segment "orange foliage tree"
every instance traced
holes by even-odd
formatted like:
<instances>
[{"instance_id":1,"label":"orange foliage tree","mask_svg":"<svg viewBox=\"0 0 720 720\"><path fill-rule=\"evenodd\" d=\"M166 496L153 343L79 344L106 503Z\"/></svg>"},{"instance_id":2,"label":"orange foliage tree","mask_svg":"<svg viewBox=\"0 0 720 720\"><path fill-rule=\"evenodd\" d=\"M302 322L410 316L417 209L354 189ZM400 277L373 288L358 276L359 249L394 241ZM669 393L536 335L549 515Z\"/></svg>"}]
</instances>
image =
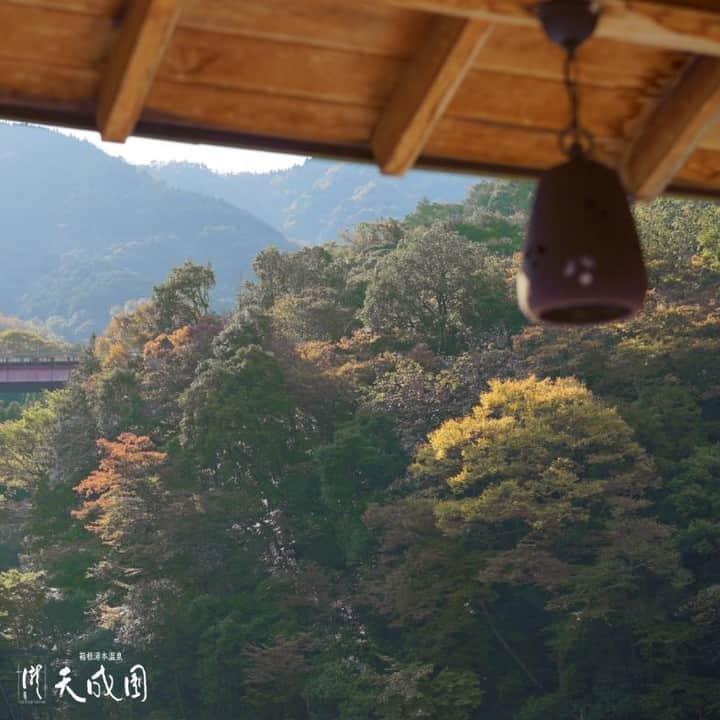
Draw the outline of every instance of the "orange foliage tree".
<instances>
[{"instance_id":1,"label":"orange foliage tree","mask_svg":"<svg viewBox=\"0 0 720 720\"><path fill-rule=\"evenodd\" d=\"M156 511L162 501L163 491L156 471L167 459L166 453L156 451L150 438L129 433L123 433L114 441L99 439L96 444L102 456L99 467L77 485L74 490L84 499L81 508L72 512L74 517L88 521L86 527L105 543L118 550L127 550L131 537L133 545L151 540Z\"/></svg>"},{"instance_id":2,"label":"orange foliage tree","mask_svg":"<svg viewBox=\"0 0 720 720\"><path fill-rule=\"evenodd\" d=\"M162 333L145 343L143 350L143 366L141 392L153 430L153 437L171 435L179 422L182 414L178 406L178 398L194 379L197 367L203 359L210 355L212 341L221 328L220 323L212 318L207 318L194 325L182 327L169 334Z\"/></svg>"}]
</instances>

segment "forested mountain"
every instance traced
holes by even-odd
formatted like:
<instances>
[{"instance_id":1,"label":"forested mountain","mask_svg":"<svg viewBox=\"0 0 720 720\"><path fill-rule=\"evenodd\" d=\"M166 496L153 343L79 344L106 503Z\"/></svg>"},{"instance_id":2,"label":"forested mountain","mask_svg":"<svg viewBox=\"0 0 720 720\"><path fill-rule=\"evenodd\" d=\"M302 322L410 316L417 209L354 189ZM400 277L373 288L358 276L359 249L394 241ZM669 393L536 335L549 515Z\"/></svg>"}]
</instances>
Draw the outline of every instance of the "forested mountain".
<instances>
[{"instance_id":1,"label":"forested mountain","mask_svg":"<svg viewBox=\"0 0 720 720\"><path fill-rule=\"evenodd\" d=\"M438 202L460 202L477 179L469 176L412 170L402 178L383 176L375 166L359 163L343 163L310 158L303 164L286 170L260 174L244 173L225 175L214 173L202 166L180 163L155 166L150 170L154 176L174 187L216 197L251 212L278 229L289 239L300 244L315 244L340 239L341 233L360 223L374 221L387 217L400 219L413 210L418 202L426 197Z\"/></svg>"},{"instance_id":2,"label":"forested mountain","mask_svg":"<svg viewBox=\"0 0 720 720\"><path fill-rule=\"evenodd\" d=\"M478 184L461 204L422 203L408 218L360 225L345 244L330 243L289 252L266 248L254 259L255 276L226 317L210 312L212 269L188 262L173 270L145 303L117 317L86 351L70 385L27 406L20 418L0 423L0 490L4 498L0 559L0 681L17 683L15 651L31 647L46 651L55 680L61 667L71 668L76 692L99 664L79 662L80 653L116 654L148 668L151 680L146 704L91 696L83 706L67 696L56 704L54 719L96 718L298 720L717 720L720 710L720 209L710 204L663 200L636 210L652 284L645 310L630 323L563 331L527 326L516 309L512 285L531 192L531 187L497 182Z\"/></svg>"},{"instance_id":3,"label":"forested mountain","mask_svg":"<svg viewBox=\"0 0 720 720\"><path fill-rule=\"evenodd\" d=\"M283 235L251 214L219 200L168 187L144 171L105 154L90 144L38 127L2 124L0 128L0 213L3 219L0 246L2 257L2 281L0 285L0 312L28 319L35 318L69 340L84 339L108 325L111 307L149 296L155 283L161 281L171 267L189 258L201 263L213 262L216 274L215 302L221 307L231 307L241 281L250 278L253 255L268 245L288 247Z\"/></svg>"},{"instance_id":4,"label":"forested mountain","mask_svg":"<svg viewBox=\"0 0 720 720\"><path fill-rule=\"evenodd\" d=\"M182 164L140 169L105 154L90 144L38 127L0 124L0 208L4 221L0 244L3 259L0 312L34 320L70 341L82 340L107 326L111 309L147 296L170 268L188 259L213 265L217 277L212 300L219 309L230 309L242 282L251 278L251 260L264 246L291 247L286 237L305 244L339 239L342 231L364 221L404 216L426 195L442 201L461 201L473 181L468 177L414 172L402 181L383 177L370 166L311 161L287 171L263 174L218 175L202 167Z\"/></svg>"}]
</instances>

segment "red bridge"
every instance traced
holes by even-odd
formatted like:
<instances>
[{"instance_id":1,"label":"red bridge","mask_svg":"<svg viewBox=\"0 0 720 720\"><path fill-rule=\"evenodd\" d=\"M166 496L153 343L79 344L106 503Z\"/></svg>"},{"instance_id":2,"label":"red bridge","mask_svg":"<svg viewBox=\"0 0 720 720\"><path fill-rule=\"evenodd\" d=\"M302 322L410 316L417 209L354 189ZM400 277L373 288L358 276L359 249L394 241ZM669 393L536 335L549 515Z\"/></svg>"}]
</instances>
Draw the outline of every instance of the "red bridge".
<instances>
[{"instance_id":1,"label":"red bridge","mask_svg":"<svg viewBox=\"0 0 720 720\"><path fill-rule=\"evenodd\" d=\"M57 358L51 357L49 358L0 358L0 393L7 392L31 392L46 389L56 389L61 387L68 381L71 371L78 365L77 357L69 357Z\"/></svg>"}]
</instances>

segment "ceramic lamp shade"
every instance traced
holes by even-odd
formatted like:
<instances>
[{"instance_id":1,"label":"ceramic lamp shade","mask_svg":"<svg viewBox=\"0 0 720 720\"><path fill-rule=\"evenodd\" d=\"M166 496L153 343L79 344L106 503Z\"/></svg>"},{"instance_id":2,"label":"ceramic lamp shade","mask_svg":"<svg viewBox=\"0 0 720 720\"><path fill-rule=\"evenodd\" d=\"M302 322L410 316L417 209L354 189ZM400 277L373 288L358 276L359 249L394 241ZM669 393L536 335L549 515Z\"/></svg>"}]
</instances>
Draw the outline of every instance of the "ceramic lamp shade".
<instances>
[{"instance_id":1,"label":"ceramic lamp shade","mask_svg":"<svg viewBox=\"0 0 720 720\"><path fill-rule=\"evenodd\" d=\"M521 309L530 320L552 324L573 325L615 321L630 317L641 308L648 287L639 239L623 186L616 171L576 153L569 161L546 172L540 179L530 220L527 241L518 282L518 298Z\"/></svg>"}]
</instances>

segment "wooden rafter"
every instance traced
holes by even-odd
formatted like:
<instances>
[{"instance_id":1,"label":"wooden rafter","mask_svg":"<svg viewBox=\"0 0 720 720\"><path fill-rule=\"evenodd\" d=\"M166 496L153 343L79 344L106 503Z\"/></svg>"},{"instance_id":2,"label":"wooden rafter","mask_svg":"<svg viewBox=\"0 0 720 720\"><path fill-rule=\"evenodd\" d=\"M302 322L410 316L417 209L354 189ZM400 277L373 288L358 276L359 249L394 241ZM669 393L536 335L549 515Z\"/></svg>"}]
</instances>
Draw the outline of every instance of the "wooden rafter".
<instances>
[{"instance_id":1,"label":"wooden rafter","mask_svg":"<svg viewBox=\"0 0 720 720\"><path fill-rule=\"evenodd\" d=\"M720 56L720 6L705 0L617 0L601 0L597 3L601 8L602 14L595 33L597 37L677 51L707 55ZM535 8L538 3L524 0L377 0L395 7L503 24L526 26L537 26Z\"/></svg>"},{"instance_id":2,"label":"wooden rafter","mask_svg":"<svg viewBox=\"0 0 720 720\"><path fill-rule=\"evenodd\" d=\"M378 123L372 138L372 152L382 171L389 174L402 174L410 168L421 153L432 131L456 92L491 30L487 23L451 17L438 17L433 24L427 40L409 62Z\"/></svg>"},{"instance_id":3,"label":"wooden rafter","mask_svg":"<svg viewBox=\"0 0 720 720\"><path fill-rule=\"evenodd\" d=\"M182 0L132 0L112 52L109 63L103 77L98 102L97 123L103 139L107 141L124 142L131 133L139 118L146 98L181 11Z\"/></svg>"},{"instance_id":4,"label":"wooden rafter","mask_svg":"<svg viewBox=\"0 0 720 720\"><path fill-rule=\"evenodd\" d=\"M537 15L538 0L225 0L185 0L178 22L179 0L0 0L0 27L6 29L0 66L0 117L103 130L105 138L121 140L130 134L349 158L378 159L389 172L400 172L413 164L484 173L536 175L561 160L555 134L568 121L561 51L544 37ZM595 137L595 158L621 170L632 190L645 198L663 189L720 194L720 117L715 125L716 61L720 62L720 0L595 0L604 6L597 34L582 50L579 60L583 124ZM468 30L493 27L472 63Z\"/></svg>"},{"instance_id":5,"label":"wooden rafter","mask_svg":"<svg viewBox=\"0 0 720 720\"><path fill-rule=\"evenodd\" d=\"M684 165L703 137L720 120L720 59L704 57L695 59L669 94L664 98L645 124L630 147L623 165L623 172L627 189L638 198L652 198L663 192L679 169Z\"/></svg>"}]
</instances>

